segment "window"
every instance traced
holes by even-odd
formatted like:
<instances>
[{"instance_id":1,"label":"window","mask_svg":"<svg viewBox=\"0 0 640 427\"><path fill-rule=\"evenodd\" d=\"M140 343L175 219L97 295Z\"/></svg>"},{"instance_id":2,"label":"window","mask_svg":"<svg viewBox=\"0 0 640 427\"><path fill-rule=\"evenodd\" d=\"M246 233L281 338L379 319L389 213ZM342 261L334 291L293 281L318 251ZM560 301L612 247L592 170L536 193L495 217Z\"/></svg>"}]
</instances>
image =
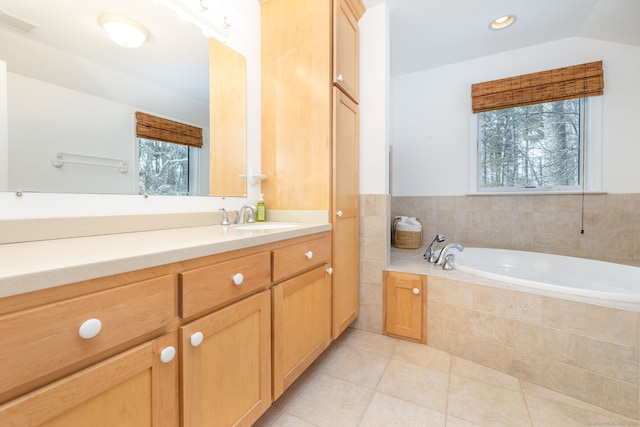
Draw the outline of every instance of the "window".
<instances>
[{"instance_id":1,"label":"window","mask_svg":"<svg viewBox=\"0 0 640 427\"><path fill-rule=\"evenodd\" d=\"M138 138L139 154L139 194L172 195L184 195L189 194L189 175L190 155L188 146L143 138Z\"/></svg>"},{"instance_id":2,"label":"window","mask_svg":"<svg viewBox=\"0 0 640 427\"><path fill-rule=\"evenodd\" d=\"M566 100L482 112L478 114L477 152L478 156L478 191L496 191L530 189L578 190L582 187L582 173L585 145L585 141L582 123L585 119L584 99L577 98Z\"/></svg>"},{"instance_id":3,"label":"window","mask_svg":"<svg viewBox=\"0 0 640 427\"><path fill-rule=\"evenodd\" d=\"M470 189L472 193L480 192L585 191L597 191L601 189L602 97L604 93L604 76L602 60L588 63L473 84L471 90L473 121L471 128L470 171Z\"/></svg>"}]
</instances>

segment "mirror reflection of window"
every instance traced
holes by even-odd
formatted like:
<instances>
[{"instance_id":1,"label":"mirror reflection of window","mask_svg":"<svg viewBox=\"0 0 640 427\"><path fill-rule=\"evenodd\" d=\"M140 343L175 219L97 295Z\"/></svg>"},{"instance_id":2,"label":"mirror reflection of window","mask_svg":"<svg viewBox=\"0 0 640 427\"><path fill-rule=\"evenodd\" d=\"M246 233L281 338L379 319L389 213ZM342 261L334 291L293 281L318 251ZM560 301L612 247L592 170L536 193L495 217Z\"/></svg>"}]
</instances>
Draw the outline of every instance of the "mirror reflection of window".
<instances>
[{"instance_id":1,"label":"mirror reflection of window","mask_svg":"<svg viewBox=\"0 0 640 427\"><path fill-rule=\"evenodd\" d=\"M190 177L195 175L191 170L189 166L197 164L197 157L200 149L203 145L202 129L194 126L136 111L136 133L138 144L138 163L139 171L138 194L167 195L188 195L194 192Z\"/></svg>"},{"instance_id":2,"label":"mirror reflection of window","mask_svg":"<svg viewBox=\"0 0 640 427\"><path fill-rule=\"evenodd\" d=\"M188 146L143 138L138 138L139 172L139 194L168 195L190 195L190 150Z\"/></svg>"}]
</instances>

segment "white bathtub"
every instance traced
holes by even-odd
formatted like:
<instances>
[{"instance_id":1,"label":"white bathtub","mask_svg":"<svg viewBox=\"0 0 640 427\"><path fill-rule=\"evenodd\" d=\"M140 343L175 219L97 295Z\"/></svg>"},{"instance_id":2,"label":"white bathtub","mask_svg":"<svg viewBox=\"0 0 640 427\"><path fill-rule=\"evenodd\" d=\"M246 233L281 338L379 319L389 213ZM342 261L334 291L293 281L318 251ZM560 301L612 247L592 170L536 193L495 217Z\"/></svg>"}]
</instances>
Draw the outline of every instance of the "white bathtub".
<instances>
[{"instance_id":1,"label":"white bathtub","mask_svg":"<svg viewBox=\"0 0 640 427\"><path fill-rule=\"evenodd\" d=\"M504 283L505 287L519 289L528 288L537 293L575 300L640 311L640 268L621 264L564 256L522 251L482 248L464 248L463 252L452 251L455 255L454 268L457 270Z\"/></svg>"}]
</instances>

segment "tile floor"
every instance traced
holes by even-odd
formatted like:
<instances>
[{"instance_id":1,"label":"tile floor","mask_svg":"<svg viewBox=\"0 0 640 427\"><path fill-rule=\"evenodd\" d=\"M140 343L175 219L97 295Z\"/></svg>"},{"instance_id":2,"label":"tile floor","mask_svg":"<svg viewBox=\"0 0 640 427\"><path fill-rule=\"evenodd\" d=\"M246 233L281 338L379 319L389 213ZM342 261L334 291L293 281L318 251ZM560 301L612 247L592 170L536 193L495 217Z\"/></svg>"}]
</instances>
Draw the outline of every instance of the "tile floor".
<instances>
[{"instance_id":1,"label":"tile floor","mask_svg":"<svg viewBox=\"0 0 640 427\"><path fill-rule=\"evenodd\" d=\"M301 427L308 426L348 427L353 426L442 426L451 427L490 426L635 426L640 424L636 421L452 355L423 345L349 328L272 406L255 425L260 427L273 426Z\"/></svg>"}]
</instances>

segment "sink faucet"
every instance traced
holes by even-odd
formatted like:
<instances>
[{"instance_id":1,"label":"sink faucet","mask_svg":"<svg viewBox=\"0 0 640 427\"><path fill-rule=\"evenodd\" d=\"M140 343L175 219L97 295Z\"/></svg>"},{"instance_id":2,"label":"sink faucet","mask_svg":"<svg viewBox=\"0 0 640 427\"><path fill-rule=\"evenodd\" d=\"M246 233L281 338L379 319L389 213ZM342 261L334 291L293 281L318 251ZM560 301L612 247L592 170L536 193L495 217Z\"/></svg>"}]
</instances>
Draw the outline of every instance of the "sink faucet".
<instances>
[{"instance_id":1,"label":"sink faucet","mask_svg":"<svg viewBox=\"0 0 640 427\"><path fill-rule=\"evenodd\" d=\"M435 264L443 265L443 268L448 269L451 269L451 258L454 254L447 254L452 249L456 249L461 252L464 250L463 246L458 243L449 243L442 249L438 258ZM445 268L445 264L449 268Z\"/></svg>"},{"instance_id":2,"label":"sink faucet","mask_svg":"<svg viewBox=\"0 0 640 427\"><path fill-rule=\"evenodd\" d=\"M256 206L250 203L245 203L240 209L236 218L236 224L244 224L244 220L245 214L246 209L249 209L249 213L247 221L247 223L253 223L255 222L255 218L254 216L257 210Z\"/></svg>"},{"instance_id":3,"label":"sink faucet","mask_svg":"<svg viewBox=\"0 0 640 427\"><path fill-rule=\"evenodd\" d=\"M434 239L429 246L423 256L424 259L429 261L433 263L436 262L436 258L435 249L436 244L445 241L445 235L441 234L437 234Z\"/></svg>"}]
</instances>

